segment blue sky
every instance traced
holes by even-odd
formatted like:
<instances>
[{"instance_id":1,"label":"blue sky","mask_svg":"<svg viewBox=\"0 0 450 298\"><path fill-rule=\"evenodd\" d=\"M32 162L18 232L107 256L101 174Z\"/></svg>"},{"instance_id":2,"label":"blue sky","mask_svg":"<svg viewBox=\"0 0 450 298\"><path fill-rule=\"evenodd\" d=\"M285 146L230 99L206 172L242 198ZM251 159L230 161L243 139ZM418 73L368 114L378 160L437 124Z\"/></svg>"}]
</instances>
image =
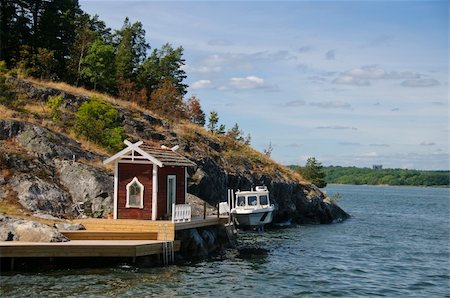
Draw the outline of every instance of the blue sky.
<instances>
[{"instance_id":1,"label":"blue sky","mask_svg":"<svg viewBox=\"0 0 450 298\"><path fill-rule=\"evenodd\" d=\"M222 2L218 1L179 1L169 2L147 1L82 1L81 8L91 14L97 14L113 29L119 29L127 15L132 22L141 20L146 31L146 37L152 48L158 48L167 41L175 46L183 46L188 78L186 83L190 85L188 96L195 93L200 99L205 112L216 110L227 129L238 123L245 133L251 133L253 148L262 151L271 142L274 148L272 158L284 164L304 164L307 157L314 156L325 165L369 167L377 163L389 168L450 169L449 158L449 1L255 1Z\"/></svg>"}]
</instances>

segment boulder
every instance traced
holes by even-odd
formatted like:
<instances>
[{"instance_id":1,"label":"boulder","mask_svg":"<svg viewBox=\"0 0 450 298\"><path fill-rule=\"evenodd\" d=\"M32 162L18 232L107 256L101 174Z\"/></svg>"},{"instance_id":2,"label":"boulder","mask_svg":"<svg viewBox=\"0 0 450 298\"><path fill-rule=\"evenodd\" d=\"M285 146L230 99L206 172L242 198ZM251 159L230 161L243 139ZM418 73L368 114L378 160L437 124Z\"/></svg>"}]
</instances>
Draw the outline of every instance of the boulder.
<instances>
[{"instance_id":1,"label":"boulder","mask_svg":"<svg viewBox=\"0 0 450 298\"><path fill-rule=\"evenodd\" d=\"M113 206L114 186L113 176L109 174L104 170L85 164L77 162L55 159L55 165L59 178L60 182L69 192L74 202L91 202L92 213L94 217L102 217L113 212Z\"/></svg>"},{"instance_id":2,"label":"boulder","mask_svg":"<svg viewBox=\"0 0 450 298\"><path fill-rule=\"evenodd\" d=\"M191 178L191 182L189 185L188 192L193 194L203 199L214 206L217 202L226 200L228 180L228 177L226 173L213 159L209 157L202 158L204 159L193 161L197 163L198 167L196 171Z\"/></svg>"},{"instance_id":3,"label":"boulder","mask_svg":"<svg viewBox=\"0 0 450 298\"><path fill-rule=\"evenodd\" d=\"M189 229L178 231L176 233L176 239L180 239L181 243L180 254L183 259L191 259L208 257L217 252L234 245L235 236L229 236L228 233L234 234L231 232L227 232L227 228L219 225L210 227Z\"/></svg>"},{"instance_id":4,"label":"boulder","mask_svg":"<svg viewBox=\"0 0 450 298\"><path fill-rule=\"evenodd\" d=\"M54 216L60 216L65 217L74 215L73 204L72 200L69 194L53 182L49 182L35 176L28 174L14 174L9 180L9 184L12 190L16 192L20 203L23 207L31 211L47 213Z\"/></svg>"},{"instance_id":5,"label":"boulder","mask_svg":"<svg viewBox=\"0 0 450 298\"><path fill-rule=\"evenodd\" d=\"M54 223L54 228L56 228L58 230L75 231L81 230L85 230L85 228L82 224L78 223L74 224L70 223L56 223L55 225Z\"/></svg>"},{"instance_id":6,"label":"boulder","mask_svg":"<svg viewBox=\"0 0 450 298\"><path fill-rule=\"evenodd\" d=\"M32 221L28 221L20 219L7 216L0 215L0 241L13 241L36 242L65 242L70 240L60 233L54 228L47 225Z\"/></svg>"},{"instance_id":7,"label":"boulder","mask_svg":"<svg viewBox=\"0 0 450 298\"><path fill-rule=\"evenodd\" d=\"M54 132L41 126L14 120L6 120L0 119L0 140L7 140L15 137L18 145L31 152L37 157L41 158L48 163L51 163L52 159L56 157L63 159L67 159L71 160L75 157L76 159L83 158L90 160L98 158L100 157L88 151L83 150L79 143L59 133Z\"/></svg>"},{"instance_id":8,"label":"boulder","mask_svg":"<svg viewBox=\"0 0 450 298\"><path fill-rule=\"evenodd\" d=\"M20 133L23 129L25 125L25 123L24 122L9 120L0 119L0 140L5 140L10 139L14 137Z\"/></svg>"},{"instance_id":9,"label":"boulder","mask_svg":"<svg viewBox=\"0 0 450 298\"><path fill-rule=\"evenodd\" d=\"M55 157L72 160L74 158L84 158L92 161L96 156L91 153L86 151L81 148L80 144L69 138L61 134L53 132L46 128L35 125L25 125L22 131L16 137L17 142L24 148L47 161L51 161Z\"/></svg>"}]
</instances>

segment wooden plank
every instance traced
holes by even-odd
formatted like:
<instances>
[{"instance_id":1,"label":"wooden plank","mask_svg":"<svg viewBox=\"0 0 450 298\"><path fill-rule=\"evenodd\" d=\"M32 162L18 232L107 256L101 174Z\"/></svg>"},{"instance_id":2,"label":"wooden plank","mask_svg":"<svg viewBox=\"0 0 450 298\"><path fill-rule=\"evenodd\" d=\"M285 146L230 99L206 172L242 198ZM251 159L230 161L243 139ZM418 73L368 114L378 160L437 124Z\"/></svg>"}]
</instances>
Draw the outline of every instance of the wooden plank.
<instances>
[{"instance_id":1,"label":"wooden plank","mask_svg":"<svg viewBox=\"0 0 450 298\"><path fill-rule=\"evenodd\" d=\"M221 225L226 223L228 219L222 218L218 218L214 216L212 217L207 217L206 219L200 218L202 219L193 219L192 221L188 222L184 222L176 223L175 226L175 231L182 230L196 228L206 227L208 226Z\"/></svg>"},{"instance_id":2,"label":"wooden plank","mask_svg":"<svg viewBox=\"0 0 450 298\"><path fill-rule=\"evenodd\" d=\"M78 231L59 231L71 240L157 240L159 234L155 232L141 232L119 231L101 231L83 230Z\"/></svg>"},{"instance_id":3,"label":"wooden plank","mask_svg":"<svg viewBox=\"0 0 450 298\"><path fill-rule=\"evenodd\" d=\"M103 231L121 231L144 232L153 232L158 233L157 240L174 240L174 234L175 224L170 221L162 221L140 220L134 220L120 219L116 220L112 219L81 219L72 221L75 223L80 223L88 230Z\"/></svg>"},{"instance_id":4,"label":"wooden plank","mask_svg":"<svg viewBox=\"0 0 450 298\"><path fill-rule=\"evenodd\" d=\"M0 256L3 257L132 257L157 254L162 253L162 241L155 241L149 240L145 241L133 240L114 241L102 240L74 240L69 242L49 243L21 242L11 241L0 241ZM179 242L174 246L179 248Z\"/></svg>"}]
</instances>

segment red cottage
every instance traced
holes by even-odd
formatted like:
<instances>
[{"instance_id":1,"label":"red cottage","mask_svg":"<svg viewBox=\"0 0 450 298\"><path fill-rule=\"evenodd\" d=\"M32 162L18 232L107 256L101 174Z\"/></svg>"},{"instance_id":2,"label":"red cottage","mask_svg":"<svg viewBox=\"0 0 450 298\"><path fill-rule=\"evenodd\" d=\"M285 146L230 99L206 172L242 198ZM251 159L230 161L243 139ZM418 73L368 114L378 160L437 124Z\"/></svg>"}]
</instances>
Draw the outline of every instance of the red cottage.
<instances>
[{"instance_id":1,"label":"red cottage","mask_svg":"<svg viewBox=\"0 0 450 298\"><path fill-rule=\"evenodd\" d=\"M185 204L185 200L187 191L187 167L195 166L195 164L186 158L176 152L177 146L171 149L161 149L144 145L142 141L134 143L125 140L126 148L104 161L104 164L114 162L114 219L144 219L148 220L167 219L172 217L174 204ZM183 206L180 206L179 210L183 210Z\"/></svg>"}]
</instances>

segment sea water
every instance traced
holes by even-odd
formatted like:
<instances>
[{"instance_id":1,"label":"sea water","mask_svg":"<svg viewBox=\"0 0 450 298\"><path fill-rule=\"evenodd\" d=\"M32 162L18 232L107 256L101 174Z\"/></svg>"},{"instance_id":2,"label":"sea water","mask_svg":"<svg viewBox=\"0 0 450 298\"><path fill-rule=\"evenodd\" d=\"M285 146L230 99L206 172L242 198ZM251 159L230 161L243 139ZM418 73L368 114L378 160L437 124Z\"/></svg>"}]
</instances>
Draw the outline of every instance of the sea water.
<instances>
[{"instance_id":1,"label":"sea water","mask_svg":"<svg viewBox=\"0 0 450 298\"><path fill-rule=\"evenodd\" d=\"M338 203L341 207L352 215L351 219L339 224L298 226L279 230L270 230L263 233L240 233L239 247L247 252L243 254L236 250L229 250L224 257L186 265L173 265L165 267L144 269L127 266L97 269L60 270L48 272L30 273L20 272L2 273L0 279L0 296L5 297L167 297L180 296L187 297L302 297L359 297L374 296L403 297L450 297L450 190L442 188L391 187L371 186L346 186L330 185L326 189L330 196L338 192L342 197Z\"/></svg>"}]
</instances>

